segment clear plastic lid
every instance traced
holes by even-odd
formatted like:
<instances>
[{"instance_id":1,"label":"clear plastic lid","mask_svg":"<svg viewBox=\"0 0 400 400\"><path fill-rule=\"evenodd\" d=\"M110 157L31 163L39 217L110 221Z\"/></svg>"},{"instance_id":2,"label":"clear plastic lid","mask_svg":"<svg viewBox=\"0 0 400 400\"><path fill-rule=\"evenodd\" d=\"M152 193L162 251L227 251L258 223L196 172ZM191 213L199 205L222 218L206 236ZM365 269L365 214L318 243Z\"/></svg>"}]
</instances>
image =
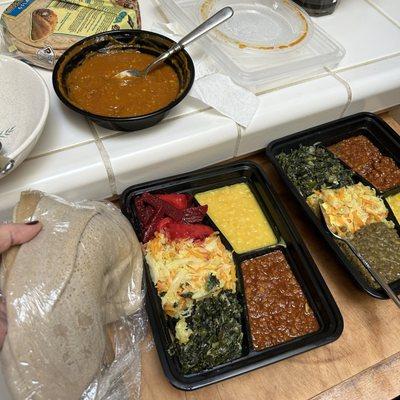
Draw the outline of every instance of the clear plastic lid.
<instances>
[{"instance_id":1,"label":"clear plastic lid","mask_svg":"<svg viewBox=\"0 0 400 400\"><path fill-rule=\"evenodd\" d=\"M307 14L299 7L290 1L265 0L261 2L254 0L201 0L198 6L199 18L203 21L225 6L231 6L234 10L234 16L212 32L212 36L221 43L244 51L271 52L292 50L304 45L311 38L313 31L313 25Z\"/></svg>"},{"instance_id":2,"label":"clear plastic lid","mask_svg":"<svg viewBox=\"0 0 400 400\"><path fill-rule=\"evenodd\" d=\"M238 84L255 92L266 90L325 72L325 67L333 68L345 55L345 49L329 36L290 0L156 0L170 21L179 24L185 33L193 29L208 16L228 4L236 11L231 20L218 27L216 32L212 32L199 39L199 44L192 47L201 47L202 51L216 62L224 73L228 75ZM270 49L262 49L262 47L273 47Z\"/></svg>"}]
</instances>

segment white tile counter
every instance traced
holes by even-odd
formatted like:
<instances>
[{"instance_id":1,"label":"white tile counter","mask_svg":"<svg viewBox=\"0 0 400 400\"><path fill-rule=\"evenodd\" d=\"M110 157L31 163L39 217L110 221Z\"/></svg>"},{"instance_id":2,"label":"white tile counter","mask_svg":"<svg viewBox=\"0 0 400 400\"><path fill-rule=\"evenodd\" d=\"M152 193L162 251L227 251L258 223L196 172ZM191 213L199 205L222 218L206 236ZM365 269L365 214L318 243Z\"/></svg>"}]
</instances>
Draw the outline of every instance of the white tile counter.
<instances>
[{"instance_id":1,"label":"white tile counter","mask_svg":"<svg viewBox=\"0 0 400 400\"><path fill-rule=\"evenodd\" d=\"M263 148L272 140L310 127L361 111L379 111L400 104L400 1L388 0L342 0L333 15L314 19L322 28L346 48L346 56L335 69L303 81L259 93L260 106L250 126L245 129L196 100L188 97L161 123L154 127L134 133L113 132L91 124L82 117L66 109L57 99L51 84L51 73L43 70L39 71L48 84L51 94L50 114L43 135L28 159L14 172L0 181L0 220L8 220L13 205L18 200L20 191L29 188L37 188L72 199L89 198L104 198L119 193L129 185L195 169ZM164 19L153 0L140 0L143 28L150 29L155 21Z\"/></svg>"}]
</instances>

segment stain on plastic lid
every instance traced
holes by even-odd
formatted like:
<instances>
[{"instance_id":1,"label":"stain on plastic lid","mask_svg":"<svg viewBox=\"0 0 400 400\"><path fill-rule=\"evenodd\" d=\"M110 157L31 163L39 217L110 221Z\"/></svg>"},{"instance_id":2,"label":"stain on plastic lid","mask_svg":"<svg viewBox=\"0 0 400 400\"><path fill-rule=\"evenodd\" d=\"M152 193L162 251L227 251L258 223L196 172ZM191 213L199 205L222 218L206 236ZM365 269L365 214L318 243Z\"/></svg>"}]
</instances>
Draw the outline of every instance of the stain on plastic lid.
<instances>
[{"instance_id":1,"label":"stain on plastic lid","mask_svg":"<svg viewBox=\"0 0 400 400\"><path fill-rule=\"evenodd\" d=\"M301 45L305 44L312 35L313 29L312 23L308 15L298 6L288 0L265 0L261 2L253 0L201 0L199 6L200 17L203 21L222 8L229 5L233 8L235 13L233 17L215 30L215 37L221 42L229 46L245 50L256 51L278 51L296 49Z\"/></svg>"}]
</instances>

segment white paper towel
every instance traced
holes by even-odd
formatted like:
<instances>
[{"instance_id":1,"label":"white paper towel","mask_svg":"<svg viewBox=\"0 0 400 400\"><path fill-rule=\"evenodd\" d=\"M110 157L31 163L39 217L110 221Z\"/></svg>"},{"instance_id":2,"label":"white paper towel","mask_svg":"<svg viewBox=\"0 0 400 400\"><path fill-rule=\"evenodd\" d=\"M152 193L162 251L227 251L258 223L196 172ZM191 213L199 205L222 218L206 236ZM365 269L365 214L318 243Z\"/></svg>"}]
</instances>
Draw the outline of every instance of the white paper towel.
<instances>
[{"instance_id":1,"label":"white paper towel","mask_svg":"<svg viewBox=\"0 0 400 400\"><path fill-rule=\"evenodd\" d=\"M218 67L209 57L189 46L188 51L192 58L195 65L196 74L195 81L189 96L196 98L215 109L222 114L230 118L243 127L247 127L250 123L259 106L259 101L258 97L248 90L234 83L229 76L222 73ZM153 31L168 37L175 41L179 41L183 35L177 34L178 30L177 26L172 23L165 24L157 23L152 28Z\"/></svg>"},{"instance_id":2,"label":"white paper towel","mask_svg":"<svg viewBox=\"0 0 400 400\"><path fill-rule=\"evenodd\" d=\"M259 99L251 92L237 85L227 76L220 73L213 73L196 80L190 95L200 100L214 108L224 115L234 120L240 125L247 127L250 123L259 105Z\"/></svg>"}]
</instances>

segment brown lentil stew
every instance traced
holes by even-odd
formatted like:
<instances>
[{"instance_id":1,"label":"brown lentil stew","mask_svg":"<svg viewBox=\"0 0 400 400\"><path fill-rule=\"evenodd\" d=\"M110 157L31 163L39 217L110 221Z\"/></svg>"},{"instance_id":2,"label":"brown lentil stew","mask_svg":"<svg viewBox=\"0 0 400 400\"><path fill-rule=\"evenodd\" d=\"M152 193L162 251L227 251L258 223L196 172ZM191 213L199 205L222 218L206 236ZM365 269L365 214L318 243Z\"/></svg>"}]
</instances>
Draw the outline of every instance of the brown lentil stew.
<instances>
[{"instance_id":1,"label":"brown lentil stew","mask_svg":"<svg viewBox=\"0 0 400 400\"><path fill-rule=\"evenodd\" d=\"M279 251L275 251L266 255L244 261L241 266L244 280L244 286L253 347L257 350L261 350L319 330L319 325L309 304L290 268L283 253Z\"/></svg>"},{"instance_id":2,"label":"brown lentil stew","mask_svg":"<svg viewBox=\"0 0 400 400\"><path fill-rule=\"evenodd\" d=\"M329 150L356 172L362 176L378 189L384 191L400 185L400 169L392 158L382 155L378 148L366 137L361 135L348 138L328 147Z\"/></svg>"},{"instance_id":3,"label":"brown lentil stew","mask_svg":"<svg viewBox=\"0 0 400 400\"><path fill-rule=\"evenodd\" d=\"M171 66L164 64L153 70L146 77L120 78L115 75L127 69L134 69L143 70L154 60L155 56L134 50L123 50L104 53L96 53L85 59L81 64L71 71L67 77L68 98L80 108L93 114L112 117L129 117L145 115L161 109L169 104L177 98L180 89L178 76Z\"/></svg>"},{"instance_id":4,"label":"brown lentil stew","mask_svg":"<svg viewBox=\"0 0 400 400\"><path fill-rule=\"evenodd\" d=\"M400 279L400 238L395 228L388 227L385 223L373 223L364 227L356 232L351 242L359 251L384 278L389 283ZM341 247L352 262L361 272L373 287L379 288L380 286L372 277L364 267L357 257L356 258L346 244L341 243Z\"/></svg>"}]
</instances>

